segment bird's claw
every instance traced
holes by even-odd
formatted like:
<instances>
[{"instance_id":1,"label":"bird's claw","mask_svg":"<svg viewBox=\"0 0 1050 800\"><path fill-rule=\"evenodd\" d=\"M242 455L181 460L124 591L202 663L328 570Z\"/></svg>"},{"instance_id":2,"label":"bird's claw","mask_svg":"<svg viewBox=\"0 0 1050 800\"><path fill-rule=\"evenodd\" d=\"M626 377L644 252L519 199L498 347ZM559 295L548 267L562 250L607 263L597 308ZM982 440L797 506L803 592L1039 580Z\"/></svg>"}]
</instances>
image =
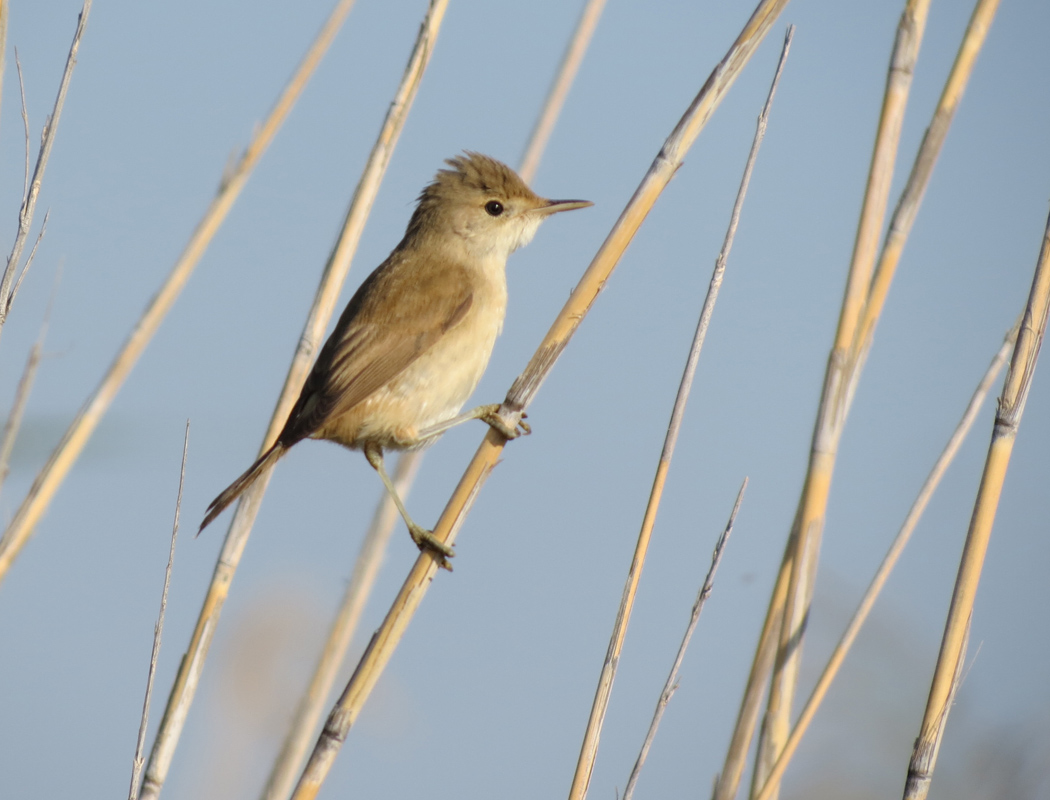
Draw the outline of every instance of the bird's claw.
<instances>
[{"instance_id":1,"label":"bird's claw","mask_svg":"<svg viewBox=\"0 0 1050 800\"><path fill-rule=\"evenodd\" d=\"M448 560L456 555L453 548L436 537L432 532L417 525L409 528L412 539L421 551L432 555L440 567L451 572L452 567Z\"/></svg>"},{"instance_id":2,"label":"bird's claw","mask_svg":"<svg viewBox=\"0 0 1050 800\"><path fill-rule=\"evenodd\" d=\"M499 406L493 406L491 410L479 417L483 421L490 425L508 440L512 440L518 438L519 436L531 434L532 430L530 425L523 420L528 416L523 411L521 417L513 428L509 426L499 414Z\"/></svg>"}]
</instances>

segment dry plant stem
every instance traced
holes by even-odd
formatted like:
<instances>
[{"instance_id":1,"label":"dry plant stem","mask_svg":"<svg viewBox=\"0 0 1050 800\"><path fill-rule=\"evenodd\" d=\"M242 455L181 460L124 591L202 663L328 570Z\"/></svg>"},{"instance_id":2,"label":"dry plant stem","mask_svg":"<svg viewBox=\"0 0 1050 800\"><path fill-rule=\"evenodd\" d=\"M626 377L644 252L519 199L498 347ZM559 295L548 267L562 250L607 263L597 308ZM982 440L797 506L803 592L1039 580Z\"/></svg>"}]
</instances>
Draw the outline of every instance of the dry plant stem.
<instances>
[{"instance_id":1,"label":"dry plant stem","mask_svg":"<svg viewBox=\"0 0 1050 800\"><path fill-rule=\"evenodd\" d=\"M261 448L264 452L275 439L303 385L333 312L370 210L430 58L447 5L447 0L432 0L420 29L410 60L354 194L339 238L327 263ZM151 755L143 790L143 798L156 798L167 775L174 752L197 687L216 624L270 478L267 473L246 492L238 504L229 528L186 654L180 666Z\"/></svg>"},{"instance_id":2,"label":"dry plant stem","mask_svg":"<svg viewBox=\"0 0 1050 800\"><path fill-rule=\"evenodd\" d=\"M711 278L675 401L643 520L592 705L569 795L570 800L582 800L587 793L600 741L601 731L607 711L613 685L648 548L685 410L695 375L697 364L724 275L726 262L734 240L741 210L758 152L765 134L770 108L789 49L794 28L789 26L775 73L765 104L759 116L752 144L732 211L729 226Z\"/></svg>"},{"instance_id":3,"label":"dry plant stem","mask_svg":"<svg viewBox=\"0 0 1050 800\"><path fill-rule=\"evenodd\" d=\"M388 492L384 492L360 549L341 605L332 623L324 647L306 691L300 701L288 733L262 793L263 800L284 800L290 793L311 741L315 735L325 705L358 625L368 598L372 592L392 531L401 518ZM399 457L393 477L394 485L404 502L422 460L422 451L406 451Z\"/></svg>"},{"instance_id":4,"label":"dry plant stem","mask_svg":"<svg viewBox=\"0 0 1050 800\"><path fill-rule=\"evenodd\" d=\"M630 800L665 710L678 685L678 674L686 652L704 606L713 589L713 582L728 538L731 534L749 479L746 476L740 488L728 521L716 544L712 557L710 567L692 608L691 618L656 706L653 717L639 754L630 775L621 800Z\"/></svg>"},{"instance_id":5,"label":"dry plant stem","mask_svg":"<svg viewBox=\"0 0 1050 800\"><path fill-rule=\"evenodd\" d=\"M926 709L909 768L905 798L920 800L926 797L936 760L939 744L950 708L953 678L960 668L977 589L1006 473L1045 332L1050 301L1050 218L1048 218L1033 282L997 411L988 453L966 539Z\"/></svg>"},{"instance_id":6,"label":"dry plant stem","mask_svg":"<svg viewBox=\"0 0 1050 800\"><path fill-rule=\"evenodd\" d=\"M46 322L37 340L31 348L24 368L18 384L10 412L3 428L2 439L0 443L0 487L2 487L9 473L11 456L21 425L25 409L39 366Z\"/></svg>"},{"instance_id":7,"label":"dry plant stem","mask_svg":"<svg viewBox=\"0 0 1050 800\"><path fill-rule=\"evenodd\" d=\"M17 48L14 48L16 68L19 85L21 105L21 115L23 123L25 151L24 184L22 197L24 202L28 195L29 185L30 163L30 136L28 115L26 103L24 79Z\"/></svg>"},{"instance_id":8,"label":"dry plant stem","mask_svg":"<svg viewBox=\"0 0 1050 800\"><path fill-rule=\"evenodd\" d=\"M749 748L760 713L766 681L772 670L776 655L778 642L776 632L779 628L779 617L767 613L760 636L733 731L722 771L716 778L712 796L714 800L730 800L735 797L745 766ZM786 596L791 566L791 554L797 533L794 528L788 540L785 554L771 595L770 608L782 608Z\"/></svg>"},{"instance_id":9,"label":"dry plant stem","mask_svg":"<svg viewBox=\"0 0 1050 800\"><path fill-rule=\"evenodd\" d=\"M190 424L187 419L185 432L178 490L168 560L166 568L159 614L155 629L143 709L141 716L129 793L129 800L137 800L139 793L139 779L144 761L143 757L155 672L159 657L168 593L178 531L184 483Z\"/></svg>"},{"instance_id":10,"label":"dry plant stem","mask_svg":"<svg viewBox=\"0 0 1050 800\"><path fill-rule=\"evenodd\" d=\"M587 0L573 36L567 48L557 74L547 96L543 110L531 134L517 172L526 183L531 183L549 139L587 49L607 0Z\"/></svg>"},{"instance_id":11,"label":"dry plant stem","mask_svg":"<svg viewBox=\"0 0 1050 800\"><path fill-rule=\"evenodd\" d=\"M763 0L722 62L716 68L668 140L523 373L517 378L500 411L510 428L517 422L599 293L660 193L669 181L705 124L788 0ZM292 798L298 800L315 797L351 727L402 636L439 566L432 556L424 553L419 556L380 628L376 632L343 693L327 721ZM487 476L498 460L507 439L490 428L438 521L433 533L441 541L452 544Z\"/></svg>"},{"instance_id":12,"label":"dry plant stem","mask_svg":"<svg viewBox=\"0 0 1050 800\"><path fill-rule=\"evenodd\" d=\"M927 796L933 771L945 728L948 714L955 701L956 695L961 682L964 661L960 658L950 685L936 732L931 739L923 741L917 741L909 767L904 794L904 800L921 800ZM961 651L965 652L968 648L971 619L968 619L962 636Z\"/></svg>"},{"instance_id":13,"label":"dry plant stem","mask_svg":"<svg viewBox=\"0 0 1050 800\"><path fill-rule=\"evenodd\" d=\"M11 410L5 423L0 441L0 487L2 487L9 473L10 459L17 439L25 409L39 365L44 341L46 337L51 312L58 283L57 274L55 283L48 303L37 339L31 349L25 366L17 387ZM29 261L33 260L31 255Z\"/></svg>"},{"instance_id":14,"label":"dry plant stem","mask_svg":"<svg viewBox=\"0 0 1050 800\"><path fill-rule=\"evenodd\" d=\"M835 339L829 359L812 440L808 466L792 536L790 578L783 608L770 607L769 614L781 620L770 628L778 633L779 643L757 754L752 792L764 784L789 732L791 706L798 674L804 625L808 612L827 503L840 438L847 417L855 381L851 379L850 350L868 292L890 188L903 119L928 10L930 0L909 0L901 17L891 60L868 178Z\"/></svg>"},{"instance_id":15,"label":"dry plant stem","mask_svg":"<svg viewBox=\"0 0 1050 800\"><path fill-rule=\"evenodd\" d=\"M839 439L895 270L911 230L935 164L998 5L998 0L979 0L974 11L932 119L888 227L888 231L862 307L849 315L854 330L844 331L841 323L846 319L845 306L849 301L848 289L834 351L830 357L803 495L800 505L801 523L798 547L806 549L807 557L794 560L780 634L780 643L752 788L753 795L761 788L765 797L776 798L776 787L768 778L785 745L790 730L790 711L797 678L805 622L809 606L825 512Z\"/></svg>"},{"instance_id":16,"label":"dry plant stem","mask_svg":"<svg viewBox=\"0 0 1050 800\"><path fill-rule=\"evenodd\" d=\"M1009 333L984 374L952 436L931 470L896 536L826 665L786 742L783 751L772 769L766 784L756 795L756 800L766 800L781 778L854 642L941 480L975 422L989 390L1010 355L1018 332L1015 328Z\"/></svg>"},{"instance_id":17,"label":"dry plant stem","mask_svg":"<svg viewBox=\"0 0 1050 800\"><path fill-rule=\"evenodd\" d=\"M392 531L400 518L389 492L383 492L355 564L343 601L335 617L309 685L299 705L261 796L265 800L281 800L288 796L317 726L338 672L355 633L361 614L371 592ZM526 156L517 172L528 184L533 178L549 137L590 40L605 0L589 0L569 46L526 149ZM393 481L402 500L406 500L425 451L406 451L399 457Z\"/></svg>"},{"instance_id":18,"label":"dry plant stem","mask_svg":"<svg viewBox=\"0 0 1050 800\"><path fill-rule=\"evenodd\" d=\"M69 52L52 112L45 122L41 138L41 143L35 167L20 209L16 237L0 282L0 334L9 313L14 297L13 282L31 226L44 173L50 156L73 70L75 66L80 43L90 13L92 0L85 0L78 19L78 23ZM6 3L4 25L6 31Z\"/></svg>"},{"instance_id":19,"label":"dry plant stem","mask_svg":"<svg viewBox=\"0 0 1050 800\"><path fill-rule=\"evenodd\" d=\"M4 578L14 559L28 540L55 493L188 280L211 240L221 225L251 173L295 103L353 4L355 0L340 0L270 112L233 168L223 178L218 191L162 286L138 321L99 384L83 405L40 473L0 540L0 582Z\"/></svg>"}]
</instances>

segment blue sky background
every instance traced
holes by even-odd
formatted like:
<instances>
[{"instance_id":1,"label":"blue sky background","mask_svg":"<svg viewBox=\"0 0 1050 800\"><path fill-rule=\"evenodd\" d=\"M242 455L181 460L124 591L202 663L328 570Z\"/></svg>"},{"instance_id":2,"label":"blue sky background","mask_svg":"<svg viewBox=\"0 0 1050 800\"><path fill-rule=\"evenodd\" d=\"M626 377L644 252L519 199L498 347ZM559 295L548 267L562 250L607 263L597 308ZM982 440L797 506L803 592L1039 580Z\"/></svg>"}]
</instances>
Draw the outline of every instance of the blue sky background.
<instances>
[{"instance_id":1,"label":"blue sky background","mask_svg":"<svg viewBox=\"0 0 1050 800\"><path fill-rule=\"evenodd\" d=\"M623 787L721 526L744 474L752 477L738 525L638 791L644 796L705 796L720 765L800 485L827 352L835 326L900 3L796 0L784 14L692 150L529 411L535 434L509 446L459 537L455 574L440 574L339 759L322 796L541 797L566 793L683 362L787 22L798 26L699 371L619 672L591 790L596 799ZM182 518L150 740L213 567L227 519L195 541L191 534L207 503L254 458L327 254L409 52L426 3L361 1L0 591L0 794L8 798L115 797L126 791L173 512L185 419L193 420ZM52 219L0 346L0 408L7 405L60 270L44 360L0 508L9 519L44 460L171 266L214 191L225 162L246 143L330 9L327 0L262 6L231 0L160 5L96 0L39 202ZM1050 197L1049 5L1033 0L1002 3L905 251L844 436L828 516L802 690L807 691L1028 291ZM325 443L302 444L278 468L230 595L164 797L256 797L382 488L363 458ZM595 208L553 220L509 263L510 305L505 329L475 400L501 400L685 108L751 13L752 3L610 2L533 185L542 195L593 199ZM949 724L931 797L989 797L1008 772L1012 796L1049 797L1048 674L1050 395L1045 362L1037 373L1012 461L977 602L968 674ZM991 402L933 502L785 783L785 796L881 797L898 795L919 723L991 426ZM453 2L343 295L347 297L400 238L418 191L446 157L470 148L516 164L582 4ZM15 232L24 156L12 48L21 56L33 142L52 103L80 3L12 3L0 130L0 231ZM931 11L903 134L896 197L952 61L971 7L941 1ZM424 524L435 519L483 434L480 424L454 430L430 451L408 505ZM416 553L399 527L354 650L379 622Z\"/></svg>"}]
</instances>

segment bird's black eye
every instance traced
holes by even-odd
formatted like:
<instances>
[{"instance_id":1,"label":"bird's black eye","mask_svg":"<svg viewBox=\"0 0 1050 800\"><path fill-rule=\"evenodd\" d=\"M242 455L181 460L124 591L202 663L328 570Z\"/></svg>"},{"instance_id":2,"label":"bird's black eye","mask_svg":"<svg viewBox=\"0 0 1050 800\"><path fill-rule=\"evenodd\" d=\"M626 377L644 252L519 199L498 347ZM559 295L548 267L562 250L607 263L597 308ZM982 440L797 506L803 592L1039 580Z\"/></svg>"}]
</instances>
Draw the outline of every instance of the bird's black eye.
<instances>
[{"instance_id":1,"label":"bird's black eye","mask_svg":"<svg viewBox=\"0 0 1050 800\"><path fill-rule=\"evenodd\" d=\"M485 204L485 209L488 214L494 217L500 216L504 210L504 206L499 201L491 200Z\"/></svg>"}]
</instances>

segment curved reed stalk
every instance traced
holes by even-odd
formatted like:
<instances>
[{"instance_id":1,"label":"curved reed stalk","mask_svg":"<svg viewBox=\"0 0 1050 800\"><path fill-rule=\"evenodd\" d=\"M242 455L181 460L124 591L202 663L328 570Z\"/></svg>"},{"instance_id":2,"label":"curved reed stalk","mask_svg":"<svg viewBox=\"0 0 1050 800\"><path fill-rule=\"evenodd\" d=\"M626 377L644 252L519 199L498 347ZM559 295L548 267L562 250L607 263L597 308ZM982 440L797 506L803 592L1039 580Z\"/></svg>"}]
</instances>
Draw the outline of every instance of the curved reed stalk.
<instances>
[{"instance_id":1,"label":"curved reed stalk","mask_svg":"<svg viewBox=\"0 0 1050 800\"><path fill-rule=\"evenodd\" d=\"M337 4L270 112L232 169L224 174L218 190L165 281L136 324L98 385L82 406L47 461L0 539L0 583L30 537L52 499L188 280L211 240L225 219L262 155L271 142L318 65L355 1L340 0Z\"/></svg>"},{"instance_id":2,"label":"curved reed stalk","mask_svg":"<svg viewBox=\"0 0 1050 800\"><path fill-rule=\"evenodd\" d=\"M596 298L626 248L718 104L786 4L787 0L763 0L724 59L720 62L673 131L523 373L516 379L501 408L501 416L513 428ZM327 775L342 744L427 591L439 564L430 554L421 553L382 624L373 637L348 684L327 721L293 795L294 800L315 797ZM495 466L507 440L493 429L489 430L434 528L434 536L448 544L452 544L488 474Z\"/></svg>"},{"instance_id":3,"label":"curved reed stalk","mask_svg":"<svg viewBox=\"0 0 1050 800\"><path fill-rule=\"evenodd\" d=\"M447 5L447 0L432 0L422 24L408 64L354 194L340 235L326 266L262 445L266 450L276 437L299 393L333 312L367 218L429 61ZM243 496L234 513L186 653L180 665L154 745L144 780L142 797L151 800L159 796L197 688L216 625L269 481L269 474L262 476Z\"/></svg>"}]
</instances>

